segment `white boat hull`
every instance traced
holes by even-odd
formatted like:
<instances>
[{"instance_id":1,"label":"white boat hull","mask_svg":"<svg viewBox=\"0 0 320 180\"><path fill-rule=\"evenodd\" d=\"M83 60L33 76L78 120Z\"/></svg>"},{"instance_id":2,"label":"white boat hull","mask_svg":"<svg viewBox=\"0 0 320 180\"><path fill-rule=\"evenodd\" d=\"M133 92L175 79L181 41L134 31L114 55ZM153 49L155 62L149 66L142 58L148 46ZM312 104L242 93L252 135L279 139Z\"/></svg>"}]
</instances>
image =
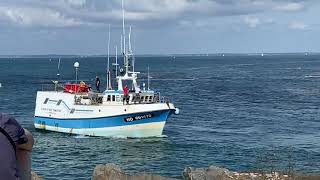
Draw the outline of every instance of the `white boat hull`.
<instances>
[{"instance_id":1,"label":"white boat hull","mask_svg":"<svg viewBox=\"0 0 320 180\"><path fill-rule=\"evenodd\" d=\"M165 122L157 122L153 123L146 123L142 124L132 125L117 127L94 128L66 128L51 126L44 126L40 124L35 123L35 128L40 129L45 129L45 130L58 132L74 134L90 136L94 136L115 137L132 137L136 138L147 137L158 137L162 136L163 129L165 125Z\"/></svg>"},{"instance_id":2,"label":"white boat hull","mask_svg":"<svg viewBox=\"0 0 320 180\"><path fill-rule=\"evenodd\" d=\"M141 104L124 105L121 103L114 105L74 105L74 95L72 94L57 92L45 92L39 91L37 97L34 123L35 128L65 133L74 134L93 136L118 137L131 137L135 138L146 137L157 137L162 135L163 129L168 118L175 110L173 104L169 103Z\"/></svg>"}]
</instances>

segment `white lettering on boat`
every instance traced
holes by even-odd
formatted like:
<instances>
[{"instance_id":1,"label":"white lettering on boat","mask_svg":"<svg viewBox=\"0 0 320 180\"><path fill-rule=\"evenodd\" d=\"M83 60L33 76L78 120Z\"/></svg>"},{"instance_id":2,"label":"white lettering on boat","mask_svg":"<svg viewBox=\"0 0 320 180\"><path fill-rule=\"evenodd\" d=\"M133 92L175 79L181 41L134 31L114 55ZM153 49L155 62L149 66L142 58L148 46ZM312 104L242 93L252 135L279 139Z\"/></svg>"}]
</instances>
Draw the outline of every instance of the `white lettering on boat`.
<instances>
[{"instance_id":1,"label":"white lettering on boat","mask_svg":"<svg viewBox=\"0 0 320 180\"><path fill-rule=\"evenodd\" d=\"M149 113L147 114L139 115L127 117L125 118L124 119L125 122L130 122L134 121L139 120L150 118L154 117L153 116L153 114Z\"/></svg>"}]
</instances>

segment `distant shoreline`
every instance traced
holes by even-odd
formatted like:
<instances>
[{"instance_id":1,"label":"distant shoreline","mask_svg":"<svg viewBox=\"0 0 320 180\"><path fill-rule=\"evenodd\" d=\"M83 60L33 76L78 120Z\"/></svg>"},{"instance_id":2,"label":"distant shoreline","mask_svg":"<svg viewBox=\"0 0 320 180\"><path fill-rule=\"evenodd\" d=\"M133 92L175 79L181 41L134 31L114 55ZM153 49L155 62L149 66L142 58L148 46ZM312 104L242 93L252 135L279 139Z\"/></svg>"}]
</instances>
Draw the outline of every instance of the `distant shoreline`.
<instances>
[{"instance_id":1,"label":"distant shoreline","mask_svg":"<svg viewBox=\"0 0 320 180\"><path fill-rule=\"evenodd\" d=\"M253 53L225 53L221 52L222 53L205 53L191 54L193 53L187 54L138 54L134 56L139 57L175 57L204 56L259 56L262 54L267 56L268 55L320 55L320 52L297 52L277 53L267 53L263 52ZM0 58L75 58L96 57L107 57L107 54L87 55L79 55L73 54L75 55L69 54L41 54L37 55L0 55ZM110 56L115 56L115 54L111 54Z\"/></svg>"}]
</instances>

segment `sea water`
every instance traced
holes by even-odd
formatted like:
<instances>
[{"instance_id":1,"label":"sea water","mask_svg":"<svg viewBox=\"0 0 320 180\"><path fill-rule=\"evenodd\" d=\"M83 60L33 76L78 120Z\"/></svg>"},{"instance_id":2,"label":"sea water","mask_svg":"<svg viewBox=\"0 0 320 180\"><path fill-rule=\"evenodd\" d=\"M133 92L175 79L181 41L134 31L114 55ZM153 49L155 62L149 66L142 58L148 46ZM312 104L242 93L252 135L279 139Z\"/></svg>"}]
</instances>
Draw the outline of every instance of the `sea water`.
<instances>
[{"instance_id":1,"label":"sea water","mask_svg":"<svg viewBox=\"0 0 320 180\"><path fill-rule=\"evenodd\" d=\"M99 76L105 86L107 59L102 57L88 57L82 58L62 57L59 71L57 70L58 58L50 57L43 57L17 58L13 59L5 58L0 59L0 82L4 85L0 89L0 111L14 115L21 124L32 132L36 140L32 158L32 169L46 179L90 179L94 168L98 164L115 163L129 173L145 172L180 178L182 170L187 166L200 167L206 167L212 165L223 167L236 171L250 171L276 169L285 171L290 167L299 172L320 173L320 168L320 55L310 55L288 54L272 55L266 54L262 57L257 55L239 55L225 54L225 56L214 55L210 56L168 56L136 57L136 70L142 72L140 82L147 82L147 67L150 66L151 88L170 98L173 103L180 109L180 115L170 117L163 132L164 137L141 139L71 136L67 134L34 130L33 121L36 93L57 79L56 74L60 73L59 81L69 81L75 79L75 71L72 64L76 61L80 62L79 78L90 84L94 85L95 75Z\"/></svg>"}]
</instances>

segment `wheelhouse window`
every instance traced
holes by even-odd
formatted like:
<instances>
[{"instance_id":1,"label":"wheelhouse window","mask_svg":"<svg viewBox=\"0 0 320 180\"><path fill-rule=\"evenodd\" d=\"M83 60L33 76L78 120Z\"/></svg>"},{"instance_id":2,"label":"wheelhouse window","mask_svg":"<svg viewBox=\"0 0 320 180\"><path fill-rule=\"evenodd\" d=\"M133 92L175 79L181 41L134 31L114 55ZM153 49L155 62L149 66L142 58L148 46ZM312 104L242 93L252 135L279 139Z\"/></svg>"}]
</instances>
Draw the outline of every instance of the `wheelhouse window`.
<instances>
[{"instance_id":1,"label":"wheelhouse window","mask_svg":"<svg viewBox=\"0 0 320 180\"><path fill-rule=\"evenodd\" d=\"M107 101L111 101L111 95L108 95L107 97Z\"/></svg>"},{"instance_id":2,"label":"wheelhouse window","mask_svg":"<svg viewBox=\"0 0 320 180\"><path fill-rule=\"evenodd\" d=\"M115 95L112 95L112 101L115 101Z\"/></svg>"},{"instance_id":3,"label":"wheelhouse window","mask_svg":"<svg viewBox=\"0 0 320 180\"><path fill-rule=\"evenodd\" d=\"M116 97L116 101L119 102L121 98L120 97L118 94Z\"/></svg>"}]
</instances>

